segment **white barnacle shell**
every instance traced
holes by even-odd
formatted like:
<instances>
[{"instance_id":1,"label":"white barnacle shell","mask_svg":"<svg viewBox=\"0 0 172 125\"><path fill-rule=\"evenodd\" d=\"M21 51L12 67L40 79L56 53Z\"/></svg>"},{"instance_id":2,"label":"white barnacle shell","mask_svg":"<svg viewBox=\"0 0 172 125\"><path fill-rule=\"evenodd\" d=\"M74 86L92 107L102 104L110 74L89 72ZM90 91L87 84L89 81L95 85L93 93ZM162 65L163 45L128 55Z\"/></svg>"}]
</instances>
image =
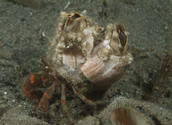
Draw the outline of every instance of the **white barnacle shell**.
<instances>
[{"instance_id":1,"label":"white barnacle shell","mask_svg":"<svg viewBox=\"0 0 172 125\"><path fill-rule=\"evenodd\" d=\"M119 24L113 24L115 25L110 24L104 28L97 25L97 24L87 17L75 12L67 13L63 11L60 15L59 24L57 30L57 35L55 39L56 44L52 44L50 47L50 54L49 58L53 58L51 63L56 67L57 73L59 68L59 62L61 62L60 66L64 65L76 70L81 71L87 79L93 83L97 86L101 86L103 88L107 87L113 82L119 79L122 74L125 70L127 65L128 65L132 62L133 58L128 49L128 34L123 25Z\"/></svg>"}]
</instances>

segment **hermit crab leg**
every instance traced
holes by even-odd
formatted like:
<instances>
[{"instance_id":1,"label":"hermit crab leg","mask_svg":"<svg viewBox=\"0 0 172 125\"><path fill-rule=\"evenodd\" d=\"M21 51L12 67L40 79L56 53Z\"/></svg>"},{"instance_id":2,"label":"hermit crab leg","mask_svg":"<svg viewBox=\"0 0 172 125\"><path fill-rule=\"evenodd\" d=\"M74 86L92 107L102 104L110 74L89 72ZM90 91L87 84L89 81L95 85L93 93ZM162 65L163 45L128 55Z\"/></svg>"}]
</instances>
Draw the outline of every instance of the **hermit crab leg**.
<instances>
[{"instance_id":1,"label":"hermit crab leg","mask_svg":"<svg viewBox=\"0 0 172 125\"><path fill-rule=\"evenodd\" d=\"M61 101L62 109L64 113L67 117L71 123L73 125L74 125L74 121L69 112L68 113L68 109L66 103L65 89L65 86L66 88L65 84L61 84Z\"/></svg>"},{"instance_id":2,"label":"hermit crab leg","mask_svg":"<svg viewBox=\"0 0 172 125\"><path fill-rule=\"evenodd\" d=\"M95 101L97 102L92 102L94 101L90 100L86 97L78 92L73 86L72 88L73 90L76 95L85 103L91 106L96 106L97 104L101 104L103 102Z\"/></svg>"},{"instance_id":3,"label":"hermit crab leg","mask_svg":"<svg viewBox=\"0 0 172 125\"><path fill-rule=\"evenodd\" d=\"M43 87L42 80L43 82L43 79L46 79L47 75L46 77L43 73L37 72L38 73L31 74L28 79L27 78L22 87L23 94L24 93L28 98L32 99L36 99L35 100L39 101L40 97L41 99L41 94L42 92L37 90L37 88L42 87ZM47 80L44 80L45 81Z\"/></svg>"},{"instance_id":4,"label":"hermit crab leg","mask_svg":"<svg viewBox=\"0 0 172 125\"><path fill-rule=\"evenodd\" d=\"M39 108L43 111L47 112L48 110L49 101L52 97L55 92L58 85L59 85L59 81L54 81L52 85L45 91L39 103Z\"/></svg>"}]
</instances>

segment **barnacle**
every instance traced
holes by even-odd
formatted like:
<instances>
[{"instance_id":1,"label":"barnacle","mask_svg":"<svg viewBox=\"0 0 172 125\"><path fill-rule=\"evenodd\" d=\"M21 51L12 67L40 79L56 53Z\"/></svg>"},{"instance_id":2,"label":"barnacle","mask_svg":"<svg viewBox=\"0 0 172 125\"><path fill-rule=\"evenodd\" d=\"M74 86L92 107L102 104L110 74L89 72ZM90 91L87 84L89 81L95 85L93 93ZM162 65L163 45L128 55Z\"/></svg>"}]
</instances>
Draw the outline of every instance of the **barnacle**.
<instances>
[{"instance_id":1,"label":"barnacle","mask_svg":"<svg viewBox=\"0 0 172 125\"><path fill-rule=\"evenodd\" d=\"M138 112L133 109L129 107L120 107L115 109L114 109L111 114L111 121L112 125L115 125L113 124L118 125L148 125L145 117L143 114L143 113Z\"/></svg>"},{"instance_id":2,"label":"barnacle","mask_svg":"<svg viewBox=\"0 0 172 125\"><path fill-rule=\"evenodd\" d=\"M168 110L153 103L142 101L131 98L121 97L116 97L118 98L114 98L114 100L96 117L99 117L103 122L103 124L110 124L112 123L116 125L153 125L157 124L168 125L172 123L172 113ZM104 115L105 114L107 115ZM130 123L132 124L129 124Z\"/></svg>"}]
</instances>

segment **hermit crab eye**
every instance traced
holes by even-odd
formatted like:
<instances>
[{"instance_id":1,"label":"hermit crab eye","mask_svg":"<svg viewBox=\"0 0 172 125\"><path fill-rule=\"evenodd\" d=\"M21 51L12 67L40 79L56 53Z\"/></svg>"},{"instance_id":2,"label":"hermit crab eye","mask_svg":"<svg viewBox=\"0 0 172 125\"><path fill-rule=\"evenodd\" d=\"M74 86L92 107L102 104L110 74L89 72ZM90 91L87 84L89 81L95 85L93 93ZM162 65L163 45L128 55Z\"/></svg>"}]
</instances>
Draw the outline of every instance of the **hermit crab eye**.
<instances>
[{"instance_id":1,"label":"hermit crab eye","mask_svg":"<svg viewBox=\"0 0 172 125\"><path fill-rule=\"evenodd\" d=\"M127 45L128 41L128 35L125 34L125 29L123 25L121 24L119 24L116 26L117 30L117 31L119 35L119 41L121 44L124 49L126 45Z\"/></svg>"}]
</instances>

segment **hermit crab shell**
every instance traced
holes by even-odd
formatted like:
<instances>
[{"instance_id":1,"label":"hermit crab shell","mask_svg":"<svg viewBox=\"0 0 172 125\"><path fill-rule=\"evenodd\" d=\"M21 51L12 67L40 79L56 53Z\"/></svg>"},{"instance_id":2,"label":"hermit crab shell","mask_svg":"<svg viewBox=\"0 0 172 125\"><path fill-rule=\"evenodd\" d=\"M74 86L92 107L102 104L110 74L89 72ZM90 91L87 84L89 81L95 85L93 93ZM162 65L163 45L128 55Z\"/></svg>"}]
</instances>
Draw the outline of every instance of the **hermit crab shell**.
<instances>
[{"instance_id":1,"label":"hermit crab shell","mask_svg":"<svg viewBox=\"0 0 172 125\"><path fill-rule=\"evenodd\" d=\"M83 15L76 12L67 13L65 12L61 12L59 17L56 35L53 39L49 48L48 57L51 63L51 65L55 67L56 71L60 74L66 79L70 79L70 81L75 81L75 83L83 80L77 75L70 75L70 73L74 71L79 73L77 74L82 74L85 78L99 88L104 88L108 87L112 83L120 78L123 73L128 65L132 62L133 58L131 54L129 53L128 48L128 33L125 29L123 25L119 24L110 24L105 27L101 27L89 18ZM67 69L67 73L64 73L64 69ZM67 66L69 68L63 68Z\"/></svg>"}]
</instances>

